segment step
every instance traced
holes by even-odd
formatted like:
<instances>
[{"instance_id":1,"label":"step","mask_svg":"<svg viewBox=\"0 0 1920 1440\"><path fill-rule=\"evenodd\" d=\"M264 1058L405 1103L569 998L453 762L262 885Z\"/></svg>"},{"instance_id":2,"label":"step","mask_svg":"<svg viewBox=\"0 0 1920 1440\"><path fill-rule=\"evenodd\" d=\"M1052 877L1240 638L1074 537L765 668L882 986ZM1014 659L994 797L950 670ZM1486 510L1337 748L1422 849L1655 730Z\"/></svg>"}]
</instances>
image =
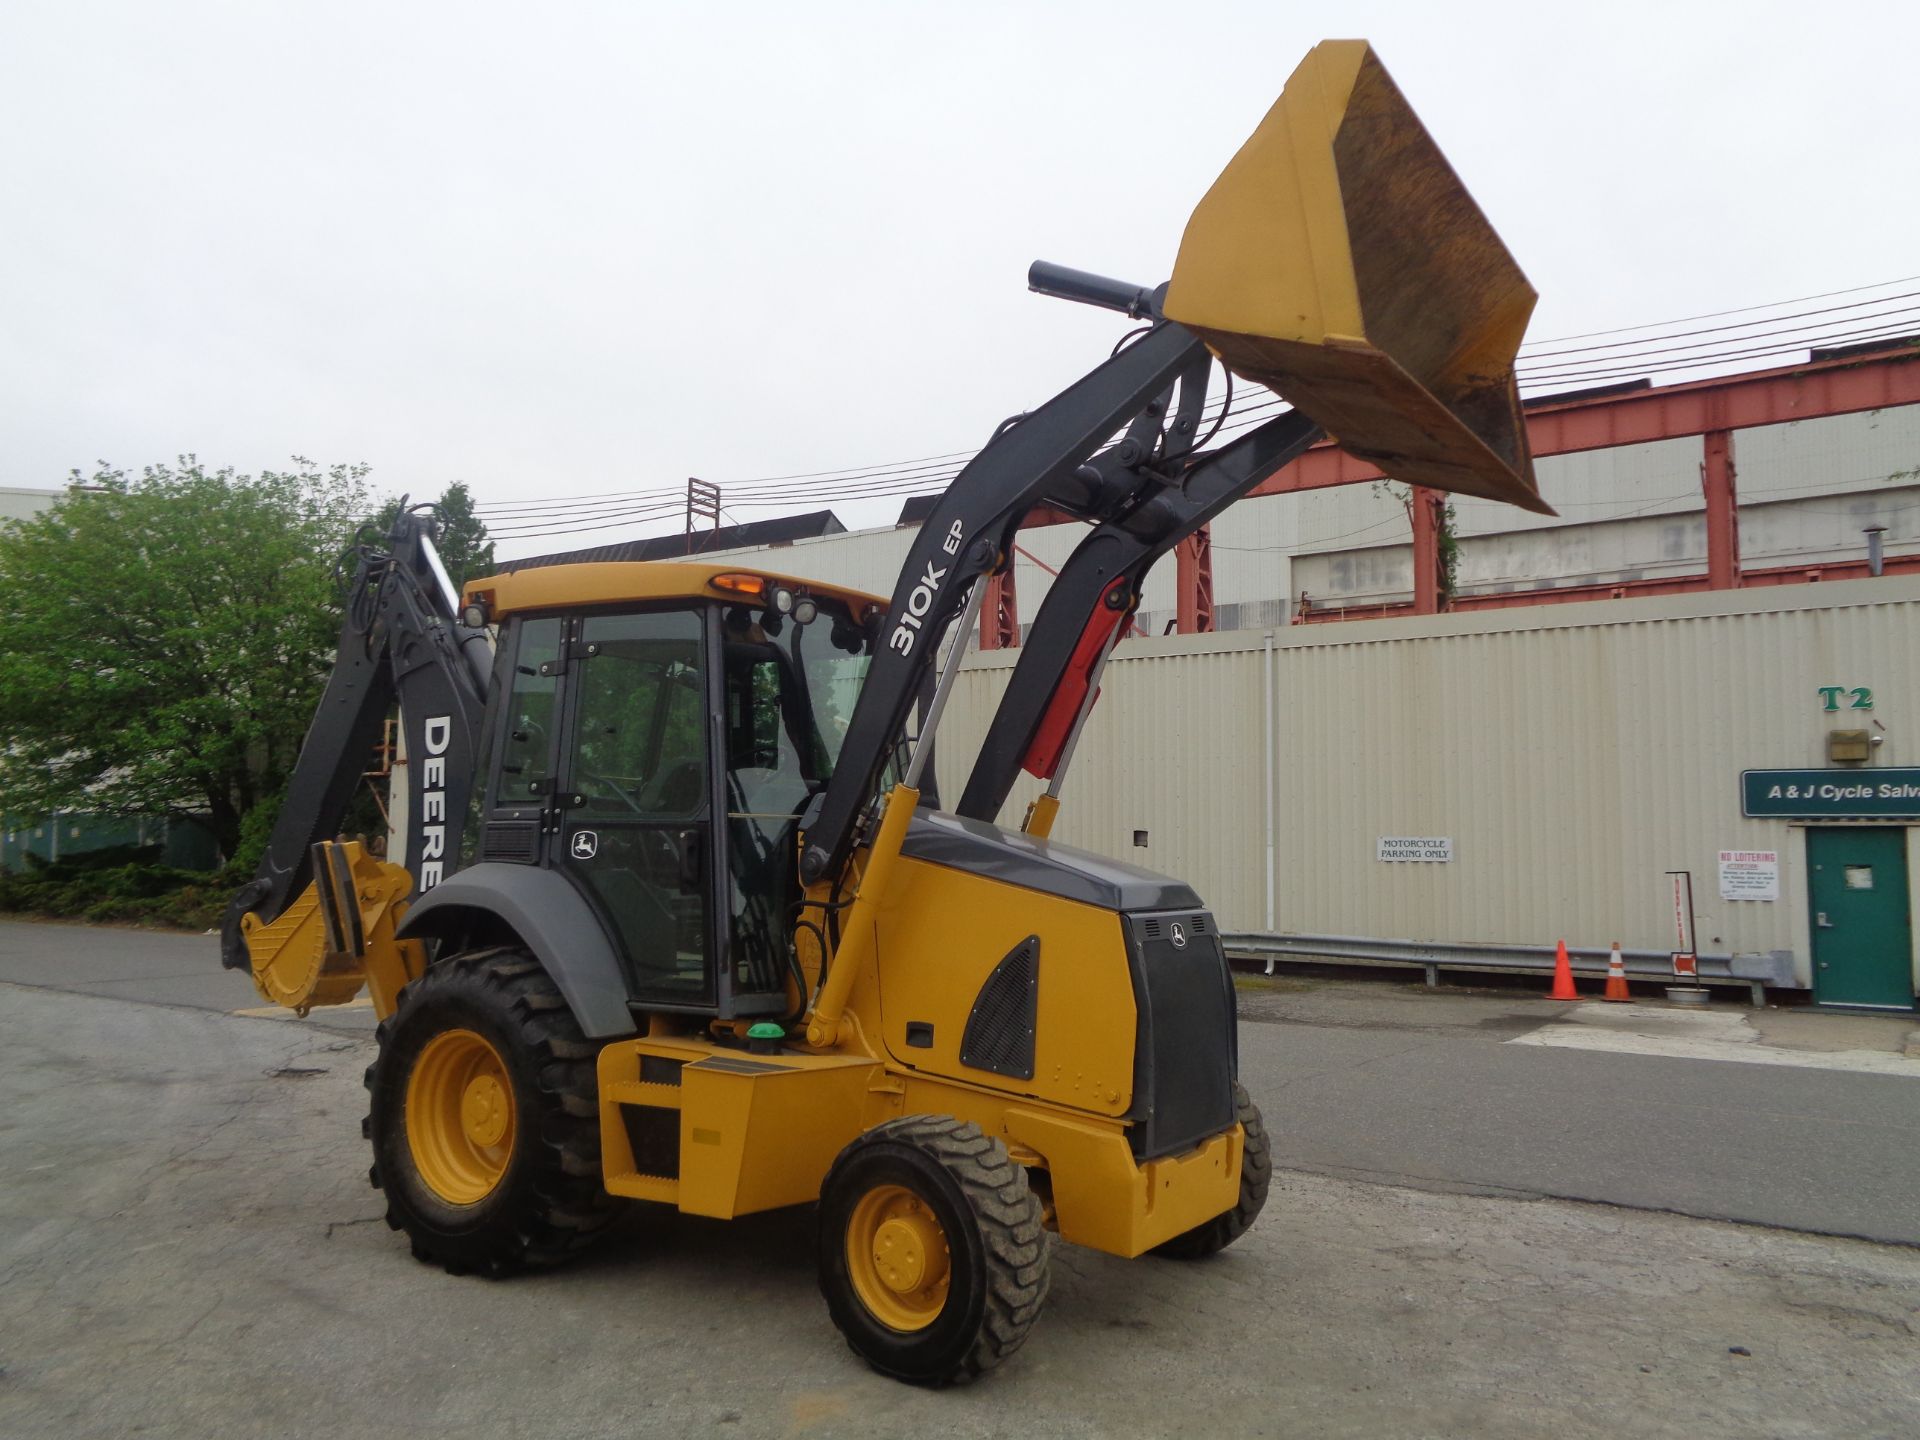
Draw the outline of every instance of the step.
<instances>
[{"instance_id":1,"label":"step","mask_svg":"<svg viewBox=\"0 0 1920 1440\"><path fill-rule=\"evenodd\" d=\"M630 1174L606 1176L604 1186L609 1194L677 1206L679 1183L676 1179L628 1173Z\"/></svg>"},{"instance_id":2,"label":"step","mask_svg":"<svg viewBox=\"0 0 1920 1440\"><path fill-rule=\"evenodd\" d=\"M612 1082L606 1086L602 1099L604 1104L636 1104L677 1110L682 1108L682 1086L633 1080Z\"/></svg>"}]
</instances>

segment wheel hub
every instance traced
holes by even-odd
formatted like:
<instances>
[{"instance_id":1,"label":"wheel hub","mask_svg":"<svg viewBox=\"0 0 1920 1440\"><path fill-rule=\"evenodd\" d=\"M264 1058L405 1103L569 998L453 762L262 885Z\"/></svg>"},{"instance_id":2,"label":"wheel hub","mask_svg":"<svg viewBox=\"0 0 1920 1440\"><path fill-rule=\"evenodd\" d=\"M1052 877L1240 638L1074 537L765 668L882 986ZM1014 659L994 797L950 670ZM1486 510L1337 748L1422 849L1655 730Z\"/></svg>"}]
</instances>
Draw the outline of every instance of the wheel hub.
<instances>
[{"instance_id":1,"label":"wheel hub","mask_svg":"<svg viewBox=\"0 0 1920 1440\"><path fill-rule=\"evenodd\" d=\"M908 1333L930 1326L944 1309L949 1289L951 1264L949 1244L941 1224L923 1198L902 1185L881 1185L865 1193L854 1207L848 1223L846 1243L849 1274L858 1297L874 1317L889 1328Z\"/></svg>"},{"instance_id":2,"label":"wheel hub","mask_svg":"<svg viewBox=\"0 0 1920 1440\"><path fill-rule=\"evenodd\" d=\"M450 1029L433 1036L420 1050L406 1083L405 1132L414 1166L429 1189L447 1205L476 1205L501 1184L514 1154L516 1115L510 1078L503 1058L491 1042L473 1030Z\"/></svg>"},{"instance_id":3,"label":"wheel hub","mask_svg":"<svg viewBox=\"0 0 1920 1440\"><path fill-rule=\"evenodd\" d=\"M948 1262L943 1239L930 1217L914 1213L889 1216L877 1229L873 1250L875 1266L882 1280L897 1294L910 1294L945 1277Z\"/></svg>"},{"instance_id":4,"label":"wheel hub","mask_svg":"<svg viewBox=\"0 0 1920 1440\"><path fill-rule=\"evenodd\" d=\"M469 1082L462 1100L462 1117L466 1135L477 1147L497 1146L505 1133L508 1122L508 1111L505 1089L494 1075L482 1072Z\"/></svg>"}]
</instances>

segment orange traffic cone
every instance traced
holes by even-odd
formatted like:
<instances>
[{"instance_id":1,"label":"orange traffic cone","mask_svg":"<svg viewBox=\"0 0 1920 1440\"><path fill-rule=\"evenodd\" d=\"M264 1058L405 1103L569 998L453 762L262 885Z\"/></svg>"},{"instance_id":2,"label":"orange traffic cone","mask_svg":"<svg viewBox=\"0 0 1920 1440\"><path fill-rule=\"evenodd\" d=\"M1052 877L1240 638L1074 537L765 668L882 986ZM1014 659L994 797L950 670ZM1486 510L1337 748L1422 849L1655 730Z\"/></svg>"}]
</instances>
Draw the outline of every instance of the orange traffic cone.
<instances>
[{"instance_id":1,"label":"orange traffic cone","mask_svg":"<svg viewBox=\"0 0 1920 1440\"><path fill-rule=\"evenodd\" d=\"M1613 944L1608 967L1608 973L1603 1000L1616 1002L1630 1002L1632 998L1629 991L1620 944L1616 940Z\"/></svg>"},{"instance_id":2,"label":"orange traffic cone","mask_svg":"<svg viewBox=\"0 0 1920 1440\"><path fill-rule=\"evenodd\" d=\"M1554 1000L1572 1001L1580 998L1574 984L1569 957L1565 941L1561 940L1558 944L1552 988L1547 998Z\"/></svg>"}]
</instances>

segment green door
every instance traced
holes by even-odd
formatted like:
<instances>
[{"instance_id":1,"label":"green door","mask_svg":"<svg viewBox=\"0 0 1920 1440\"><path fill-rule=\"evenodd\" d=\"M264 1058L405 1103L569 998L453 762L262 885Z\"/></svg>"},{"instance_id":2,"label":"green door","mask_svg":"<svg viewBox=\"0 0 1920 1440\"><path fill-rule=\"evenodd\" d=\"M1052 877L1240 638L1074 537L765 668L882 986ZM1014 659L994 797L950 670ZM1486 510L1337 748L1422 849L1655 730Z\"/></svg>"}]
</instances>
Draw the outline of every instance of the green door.
<instances>
[{"instance_id":1,"label":"green door","mask_svg":"<svg viewBox=\"0 0 1920 1440\"><path fill-rule=\"evenodd\" d=\"M1824 1004L1913 1009L1914 995L1905 830L1900 828L1836 827L1807 829L1815 999Z\"/></svg>"}]
</instances>

